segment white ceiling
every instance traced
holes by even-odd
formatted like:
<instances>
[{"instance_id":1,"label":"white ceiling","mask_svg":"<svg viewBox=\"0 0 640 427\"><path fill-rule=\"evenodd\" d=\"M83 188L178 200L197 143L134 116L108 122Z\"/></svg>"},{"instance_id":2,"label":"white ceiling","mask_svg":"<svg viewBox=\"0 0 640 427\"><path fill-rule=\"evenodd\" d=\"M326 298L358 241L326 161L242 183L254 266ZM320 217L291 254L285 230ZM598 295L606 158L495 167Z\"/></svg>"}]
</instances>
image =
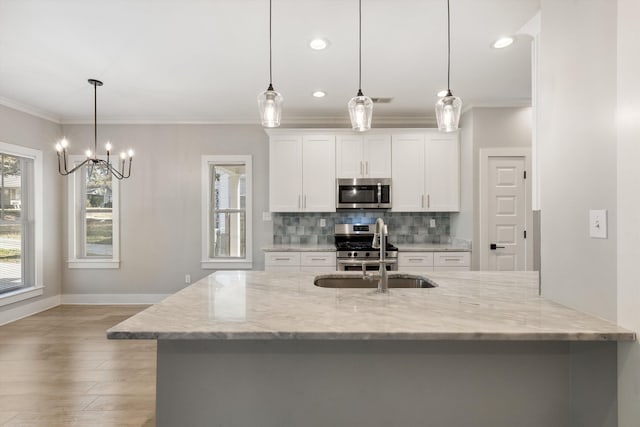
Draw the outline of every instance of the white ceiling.
<instances>
[{"instance_id":1,"label":"white ceiling","mask_svg":"<svg viewBox=\"0 0 640 427\"><path fill-rule=\"evenodd\" d=\"M93 120L93 87L86 82L88 78L100 79L106 84L97 90L99 122L159 122L259 123L256 98L268 86L268 0L0 0L0 103L38 114L62 123L79 123ZM284 97L282 126L302 124L338 124L348 122L347 101L358 92L357 0L273 0L273 84ZM366 96L394 98L391 104L374 106L373 124L432 122L436 93L446 86L446 0L363 0L362 87ZM500 35L516 33L539 10L539 0L451 0L452 32L452 90L468 106L495 106L526 105L530 100L530 44L528 36L519 35L515 44L501 51L489 47ZM324 51L312 51L307 44L315 36L327 37L331 45ZM316 99L310 94L319 88L328 92L326 98Z\"/></svg>"}]
</instances>

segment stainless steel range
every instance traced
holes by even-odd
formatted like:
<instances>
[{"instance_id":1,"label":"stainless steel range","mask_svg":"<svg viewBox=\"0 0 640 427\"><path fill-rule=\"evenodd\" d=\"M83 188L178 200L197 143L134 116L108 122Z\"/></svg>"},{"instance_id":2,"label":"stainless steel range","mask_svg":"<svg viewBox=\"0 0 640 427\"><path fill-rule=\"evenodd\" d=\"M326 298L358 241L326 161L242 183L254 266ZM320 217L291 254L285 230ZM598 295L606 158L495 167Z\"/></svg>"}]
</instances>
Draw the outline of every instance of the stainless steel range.
<instances>
[{"instance_id":1,"label":"stainless steel range","mask_svg":"<svg viewBox=\"0 0 640 427\"><path fill-rule=\"evenodd\" d=\"M373 261L378 260L380 254L379 249L372 248L372 242L375 229L375 224L335 224L335 231L336 257L338 271L361 271L363 261ZM385 268L390 271L396 271L398 251L397 247L387 242L385 252L388 264ZM379 270L377 265L366 265L366 270L371 271Z\"/></svg>"}]
</instances>

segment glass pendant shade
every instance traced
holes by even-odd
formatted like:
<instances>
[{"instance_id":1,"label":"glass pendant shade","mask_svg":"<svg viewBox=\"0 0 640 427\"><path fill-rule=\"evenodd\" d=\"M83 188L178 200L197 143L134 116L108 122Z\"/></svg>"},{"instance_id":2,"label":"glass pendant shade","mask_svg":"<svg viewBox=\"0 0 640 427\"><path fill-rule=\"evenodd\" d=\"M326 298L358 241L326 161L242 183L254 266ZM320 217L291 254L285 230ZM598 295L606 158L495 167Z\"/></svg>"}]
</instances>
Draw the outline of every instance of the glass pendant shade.
<instances>
[{"instance_id":1,"label":"glass pendant shade","mask_svg":"<svg viewBox=\"0 0 640 427\"><path fill-rule=\"evenodd\" d=\"M445 132L452 132L458 129L461 111L462 102L460 98L452 95L450 91L446 96L440 99L436 104L435 108L438 127L439 130Z\"/></svg>"},{"instance_id":2,"label":"glass pendant shade","mask_svg":"<svg viewBox=\"0 0 640 427\"><path fill-rule=\"evenodd\" d=\"M280 126L281 114L283 98L281 94L273 90L273 88L270 84L269 88L258 96L258 102L261 119L263 127L272 128Z\"/></svg>"},{"instance_id":3,"label":"glass pendant shade","mask_svg":"<svg viewBox=\"0 0 640 427\"><path fill-rule=\"evenodd\" d=\"M359 91L357 96L351 99L348 103L348 108L353 131L368 131L371 127L373 107L373 101L367 96L365 96Z\"/></svg>"}]
</instances>

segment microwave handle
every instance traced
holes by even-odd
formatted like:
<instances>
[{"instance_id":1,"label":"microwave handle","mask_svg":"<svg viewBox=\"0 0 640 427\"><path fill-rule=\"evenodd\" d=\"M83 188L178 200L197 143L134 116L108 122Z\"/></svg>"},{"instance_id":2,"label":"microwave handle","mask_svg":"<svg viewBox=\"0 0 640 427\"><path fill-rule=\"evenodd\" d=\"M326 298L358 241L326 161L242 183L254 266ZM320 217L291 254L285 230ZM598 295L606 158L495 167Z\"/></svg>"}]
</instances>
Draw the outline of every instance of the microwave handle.
<instances>
[{"instance_id":1,"label":"microwave handle","mask_svg":"<svg viewBox=\"0 0 640 427\"><path fill-rule=\"evenodd\" d=\"M379 204L381 203L382 187L381 183L378 182L377 185L377 203Z\"/></svg>"}]
</instances>

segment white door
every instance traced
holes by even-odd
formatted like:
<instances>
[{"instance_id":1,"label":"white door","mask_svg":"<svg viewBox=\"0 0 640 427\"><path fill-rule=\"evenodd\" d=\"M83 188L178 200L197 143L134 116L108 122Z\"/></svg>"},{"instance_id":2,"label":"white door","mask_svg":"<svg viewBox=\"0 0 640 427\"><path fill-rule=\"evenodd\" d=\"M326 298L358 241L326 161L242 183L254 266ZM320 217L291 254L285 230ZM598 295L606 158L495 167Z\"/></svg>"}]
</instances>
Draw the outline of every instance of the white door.
<instances>
[{"instance_id":1,"label":"white door","mask_svg":"<svg viewBox=\"0 0 640 427\"><path fill-rule=\"evenodd\" d=\"M488 258L487 265L489 270L514 271L530 269L531 265L527 265L527 246L526 233L529 204L527 197L526 179L525 175L526 165L526 158L522 156L505 157L499 156L494 157L490 156L488 160L487 177L486 181L487 189L487 235L489 247L484 248Z\"/></svg>"},{"instance_id":2,"label":"white door","mask_svg":"<svg viewBox=\"0 0 640 427\"><path fill-rule=\"evenodd\" d=\"M270 209L271 212L296 212L300 210L302 205L302 137L297 135L290 136L277 136L270 139L269 187Z\"/></svg>"},{"instance_id":3,"label":"white door","mask_svg":"<svg viewBox=\"0 0 640 427\"><path fill-rule=\"evenodd\" d=\"M338 135L336 141L336 174L337 178L358 178L364 176L363 145L363 137L358 135Z\"/></svg>"},{"instance_id":4,"label":"white door","mask_svg":"<svg viewBox=\"0 0 640 427\"><path fill-rule=\"evenodd\" d=\"M302 173L303 190L302 201L302 210L310 212L335 212L336 187L335 176L335 137L332 135L303 136Z\"/></svg>"},{"instance_id":5,"label":"white door","mask_svg":"<svg viewBox=\"0 0 640 427\"><path fill-rule=\"evenodd\" d=\"M364 137L364 175L369 178L391 178L391 135L368 135Z\"/></svg>"}]
</instances>

